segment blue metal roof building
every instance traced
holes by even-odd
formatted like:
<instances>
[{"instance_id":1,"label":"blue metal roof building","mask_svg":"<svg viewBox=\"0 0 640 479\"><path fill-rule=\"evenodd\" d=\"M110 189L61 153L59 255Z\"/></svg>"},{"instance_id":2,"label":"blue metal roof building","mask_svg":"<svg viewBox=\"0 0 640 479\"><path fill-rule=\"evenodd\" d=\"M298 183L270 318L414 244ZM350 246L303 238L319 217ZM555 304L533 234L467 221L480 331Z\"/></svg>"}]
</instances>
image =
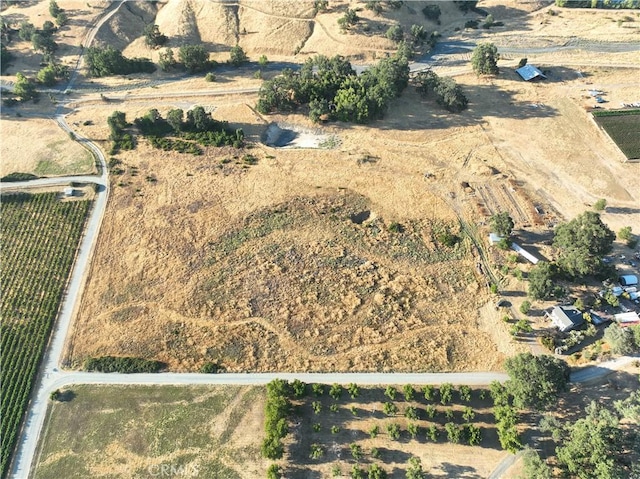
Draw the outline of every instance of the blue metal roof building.
<instances>
[{"instance_id":1,"label":"blue metal roof building","mask_svg":"<svg viewBox=\"0 0 640 479\"><path fill-rule=\"evenodd\" d=\"M546 79L547 77L537 67L530 65L526 65L516 70L516 71L525 81L529 81L533 79L541 78Z\"/></svg>"}]
</instances>

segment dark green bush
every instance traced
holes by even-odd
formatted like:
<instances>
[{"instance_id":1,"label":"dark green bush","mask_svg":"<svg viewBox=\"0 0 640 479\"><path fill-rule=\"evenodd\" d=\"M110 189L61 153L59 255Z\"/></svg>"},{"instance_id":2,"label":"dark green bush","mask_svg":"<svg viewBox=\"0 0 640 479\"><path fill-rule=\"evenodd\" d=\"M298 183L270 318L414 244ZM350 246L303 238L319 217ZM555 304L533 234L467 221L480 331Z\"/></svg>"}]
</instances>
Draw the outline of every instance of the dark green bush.
<instances>
[{"instance_id":1,"label":"dark green bush","mask_svg":"<svg viewBox=\"0 0 640 479\"><path fill-rule=\"evenodd\" d=\"M166 364L159 361L142 359L144 358L128 357L105 356L96 358L90 358L85 361L84 368L87 371L95 371L109 373L115 372L122 373L156 373L165 368Z\"/></svg>"}]
</instances>

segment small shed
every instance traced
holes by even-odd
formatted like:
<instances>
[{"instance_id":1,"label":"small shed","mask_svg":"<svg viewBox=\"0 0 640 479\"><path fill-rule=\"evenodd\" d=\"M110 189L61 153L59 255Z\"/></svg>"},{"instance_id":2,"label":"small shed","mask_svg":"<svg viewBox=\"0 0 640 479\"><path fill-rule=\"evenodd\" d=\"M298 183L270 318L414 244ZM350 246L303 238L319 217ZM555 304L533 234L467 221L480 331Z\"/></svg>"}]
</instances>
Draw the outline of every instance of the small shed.
<instances>
[{"instance_id":1,"label":"small shed","mask_svg":"<svg viewBox=\"0 0 640 479\"><path fill-rule=\"evenodd\" d=\"M623 287L630 286L634 286L638 285L638 278L636 275L632 275L628 274L630 275L623 275L619 277L619 284Z\"/></svg>"},{"instance_id":2,"label":"small shed","mask_svg":"<svg viewBox=\"0 0 640 479\"><path fill-rule=\"evenodd\" d=\"M524 79L522 80L528 81L540 79L546 79L547 77L536 67L528 64L520 68L516 69L516 72Z\"/></svg>"},{"instance_id":3,"label":"small shed","mask_svg":"<svg viewBox=\"0 0 640 479\"><path fill-rule=\"evenodd\" d=\"M560 331L565 332L569 331L581 325L585 322L582 312L573 306L555 306L548 316L554 326L556 326Z\"/></svg>"},{"instance_id":4,"label":"small shed","mask_svg":"<svg viewBox=\"0 0 640 479\"><path fill-rule=\"evenodd\" d=\"M522 256L535 265L539 262L539 259L537 258L532 254L528 251L523 248L519 245L514 242L512 242L511 247L511 249L515 251Z\"/></svg>"}]
</instances>

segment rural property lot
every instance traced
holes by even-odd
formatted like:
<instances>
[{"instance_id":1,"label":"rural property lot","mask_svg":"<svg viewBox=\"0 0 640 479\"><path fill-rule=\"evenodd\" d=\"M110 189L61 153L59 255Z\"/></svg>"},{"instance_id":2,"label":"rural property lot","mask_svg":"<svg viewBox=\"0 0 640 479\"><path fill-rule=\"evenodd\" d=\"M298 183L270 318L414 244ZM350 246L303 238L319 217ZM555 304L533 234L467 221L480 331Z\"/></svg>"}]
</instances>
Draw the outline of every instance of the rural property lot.
<instances>
[{"instance_id":1,"label":"rural property lot","mask_svg":"<svg viewBox=\"0 0 640 479\"><path fill-rule=\"evenodd\" d=\"M325 128L341 142L334 150L284 150L256 145L251 152L259 163L246 169L234 163L243 153L231 150L208 150L202 158L155 151L141 141L137 150L121 158L128 167L124 175L117 177L96 258L71 345L71 362L78 365L88 356L111 354L148 355L168 363L176 370L196 370L203 361L220 359L229 370L386 370L451 370L500 368L501 359L477 325L477 309L488 301L482 278L476 277L474 253L441 264L394 263L390 251L361 251L344 233L346 227L362 234L372 229L352 222L349 215L370 210L372 224L383 233L378 239L418 237L417 247L435 251L438 245L429 232L434 224L456 225L455 209L470 223L485 221L492 208L522 211L521 226L532 216L533 206L540 206L552 222L578 214L599 197L606 197L610 205L633 208L638 176L631 174L639 165L620 164L618 151L600 134L581 105L588 85L568 71L559 83L524 84L506 71L503 77L487 79L466 75L457 77L472 101L469 111L459 115L446 115L410 89L392 106L386 118L369 127L334 125ZM262 229L256 222L269 211L296 210L295 204L327 202L339 221L312 209L299 231L272 231L267 238L255 238L223 256L216 252L227 235L245 235L247 222ZM254 141L275 116L256 121L253 95L226 99L213 115L245 129ZM103 120L114 107L85 105L69 119L81 125L87 118L96 118L95 127L80 127L87 136L107 139ZM348 322L349 318L366 317L377 294L410 321L380 316L372 331ZM304 278L329 278L336 296L324 310L317 287L303 291ZM592 72L605 82L633 82L633 71ZM370 278L346 265L357 256L356 263L382 267L383 278ZM605 213L604 218L614 230L631 223L638 213L623 216ZM404 225L420 224L423 229L392 235L385 229L394 222ZM138 106L127 115L131 120L162 100ZM261 298L276 293L282 300L265 308ZM415 288L427 280L435 288L426 296ZM333 260L331 274L315 260L322 257ZM301 116L288 116L286 122L311 127ZM481 193L497 202L478 208ZM372 281L366 292L358 291L357 281ZM481 191L473 195L460 186L466 182ZM293 257L309 258L291 269Z\"/></svg>"},{"instance_id":2,"label":"rural property lot","mask_svg":"<svg viewBox=\"0 0 640 479\"><path fill-rule=\"evenodd\" d=\"M74 386L67 394L67 402L53 402L47 421L34 477L39 479L68 478L156 478L164 469L174 465L174 473L180 466L185 477L240 479L252 479L263 476L267 465L260 457L259 449L263 426L264 389L260 387L179 387L163 386L135 387L91 386Z\"/></svg>"},{"instance_id":3,"label":"rural property lot","mask_svg":"<svg viewBox=\"0 0 640 479\"><path fill-rule=\"evenodd\" d=\"M216 70L216 82L185 78L178 72L90 80L82 75L63 95L3 109L2 127L18 138L36 138L20 148L12 141L8 168L50 175L93 169L85 151L65 149L69 140L62 134L48 136L46 119L63 111L74 130L110 150L107 116L120 109L130 122L155 107L164 115L171 108L202 105L216 117L244 130L250 143L246 149L208 148L199 158L156 150L139 135L137 150L113 155L108 209L63 366L81 367L85 358L113 354L163 360L172 371L193 371L214 362L231 371L472 371L501 369L504 358L529 346L513 342L495 307L482 254L488 215L506 209L530 238L550 234L549 226L583 212L601 197L609 203L603 218L613 230L639 223L640 164L623 164L620 152L600 131L587 112L594 104L588 92L592 87L606 92L607 107L637 101L638 12L579 12L533 3L486 1L479 5L505 25L490 29L464 29L465 21L476 14L462 14L454 4L443 4L442 24L425 21L420 9L429 2L404 2L398 10L377 15L363 7L359 24L345 34L336 21L351 2L333 0L328 12L314 15L311 2L241 0L237 3L181 0L162 2L70 2L64 4L72 20L56 32L57 59L71 67L97 32L95 45L113 45L129 56L158 58L160 50L150 51L140 34L145 25L156 21L174 49L184 42L205 44L217 61L226 61L231 45L241 44L253 61L265 53L273 63L256 77L256 63L232 71L226 66ZM440 75L454 75L471 103L464 113L452 116L410 88L391 105L384 119L365 126L336 123L312 125L303 113L263 116L255 111L260 75L270 79L287 62L300 62L316 53L348 55L355 63L371 63L398 47L383 34L390 24L402 23L406 33L414 22L444 33L443 51L428 59ZM83 443L45 457L45 473L66 477L78 470L82 478L107 473L119 464L135 465L121 474L148 474L155 458L175 459L167 443L180 442L169 432L147 438L127 437L133 447L103 466L94 452L111 449L93 441L106 429L100 425L82 439L92 450L75 457ZM277 149L260 143L272 121L304 131L317 130L331 140L315 150ZM218 435L203 433L177 452L176 460L187 465L204 454L206 474L249 474L213 451L191 452ZM502 53L500 76L479 78L469 72L470 50L479 40L495 41ZM10 4L2 14L16 26L25 18L40 27L47 16L47 1ZM485 474L492 469L459 449L448 466L429 464L435 474ZM9 48L17 57L9 72L9 82L18 70L35 77L41 58L27 41L15 40ZM200 401L223 416L235 412L234 401L247 396L231 394L214 405L194 393L163 419L191 416L192 401ZM512 69L524 57L548 73L547 82L525 84ZM99 31L87 34L86 26L107 9L114 13ZM52 443L75 442L61 424ZM157 413L129 407L155 424ZM262 475L266 464L256 462L254 471ZM210 426L202 412L198 426ZM249 455L259 457L252 441ZM66 424L81 416L69 413ZM220 434L230 444L227 429Z\"/></svg>"}]
</instances>

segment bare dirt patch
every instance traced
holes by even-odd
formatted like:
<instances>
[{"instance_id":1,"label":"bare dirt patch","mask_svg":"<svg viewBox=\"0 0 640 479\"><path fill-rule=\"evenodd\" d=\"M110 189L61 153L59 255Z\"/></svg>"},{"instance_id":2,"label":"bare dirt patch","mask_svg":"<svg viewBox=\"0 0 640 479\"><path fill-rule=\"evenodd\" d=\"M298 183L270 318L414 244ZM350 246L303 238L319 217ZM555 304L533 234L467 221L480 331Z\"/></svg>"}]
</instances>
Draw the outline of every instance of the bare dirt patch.
<instances>
[{"instance_id":1,"label":"bare dirt patch","mask_svg":"<svg viewBox=\"0 0 640 479\"><path fill-rule=\"evenodd\" d=\"M268 146L279 148L335 148L339 142L338 136L325 133L318 129L312 130L299 127L301 126L271 123L267 129L263 136L263 142Z\"/></svg>"}]
</instances>

